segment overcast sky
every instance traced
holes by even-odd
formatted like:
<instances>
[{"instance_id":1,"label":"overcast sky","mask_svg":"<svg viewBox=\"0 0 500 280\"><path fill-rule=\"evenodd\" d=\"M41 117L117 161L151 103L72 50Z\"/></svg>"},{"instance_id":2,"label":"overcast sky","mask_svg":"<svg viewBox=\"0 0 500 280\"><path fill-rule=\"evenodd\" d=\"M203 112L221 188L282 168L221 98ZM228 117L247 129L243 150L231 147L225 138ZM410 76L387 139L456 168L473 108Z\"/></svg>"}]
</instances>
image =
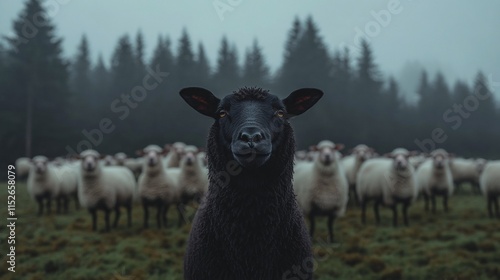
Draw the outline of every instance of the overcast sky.
<instances>
[{"instance_id":1,"label":"overcast sky","mask_svg":"<svg viewBox=\"0 0 500 280\"><path fill-rule=\"evenodd\" d=\"M398 76L404 65L414 65L418 63L433 71L439 69L445 72L448 82L460 78L470 82L479 68L500 82L500 0L469 1L465 0L416 1L407 0L345 1L332 1L328 0L306 1L225 0L217 1L208 0L174 1L152 0L146 1L48 0L45 5L50 6L58 35L64 37L64 50L67 57L73 56L83 33L88 37L94 60L100 52L108 62L119 37L126 33L133 35L140 29L144 34L149 58L159 34L169 35L173 42L175 51L182 28L186 27L194 44L203 41L213 66L221 38L224 34L237 45L241 61L244 51L256 37L262 46L267 60L273 70L281 63L284 43L294 17L304 19L311 14L319 27L321 34L332 52L341 45L355 46L360 31L368 39L374 50L376 61L385 73ZM12 35L12 23L23 7L25 1L0 0L0 35ZM230 7L229 11L216 11L215 5ZM377 23L375 13L382 15Z\"/></svg>"}]
</instances>

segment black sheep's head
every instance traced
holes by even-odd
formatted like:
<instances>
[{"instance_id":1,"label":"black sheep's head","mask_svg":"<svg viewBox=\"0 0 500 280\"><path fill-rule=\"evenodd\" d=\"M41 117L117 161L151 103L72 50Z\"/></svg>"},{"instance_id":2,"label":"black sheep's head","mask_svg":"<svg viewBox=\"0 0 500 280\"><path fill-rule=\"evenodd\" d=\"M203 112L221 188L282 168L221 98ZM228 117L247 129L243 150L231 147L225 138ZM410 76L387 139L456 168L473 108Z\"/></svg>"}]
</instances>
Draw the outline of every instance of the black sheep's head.
<instances>
[{"instance_id":1,"label":"black sheep's head","mask_svg":"<svg viewBox=\"0 0 500 280\"><path fill-rule=\"evenodd\" d=\"M214 119L219 128L219 134L217 140L238 163L245 168L258 168L266 163L286 136L283 132L284 125L288 123L289 118L303 113L313 106L322 96L323 92L317 89L305 88L294 91L286 98L282 100L266 91L259 88L243 88L221 99L217 98L207 89L195 87L181 89L180 94L185 101L198 112Z\"/></svg>"}]
</instances>

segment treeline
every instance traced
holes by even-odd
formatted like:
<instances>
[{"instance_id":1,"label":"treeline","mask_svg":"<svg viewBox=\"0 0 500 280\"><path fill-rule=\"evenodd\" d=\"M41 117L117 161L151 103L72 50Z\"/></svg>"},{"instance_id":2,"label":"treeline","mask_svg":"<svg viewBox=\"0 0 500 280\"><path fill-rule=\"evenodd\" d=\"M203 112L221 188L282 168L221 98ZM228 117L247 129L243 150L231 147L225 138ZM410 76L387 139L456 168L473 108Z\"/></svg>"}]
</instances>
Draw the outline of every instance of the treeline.
<instances>
[{"instance_id":1,"label":"treeline","mask_svg":"<svg viewBox=\"0 0 500 280\"><path fill-rule=\"evenodd\" d=\"M461 155L491 158L500 156L500 113L483 73L478 73L472 86L459 80L450 89L441 73L431 78L423 71L419 88L414 90L419 96L418 105L405 104L394 77L384 77L379 70L370 46L366 41L362 43L358 57L352 57L348 49L332 51L324 42L312 17L294 20L284 47L283 63L275 73L271 73L257 39L243 54L244 62L240 65L236 48L227 37L222 38L215 65L211 65L202 43L193 43L185 29L174 50L169 35L159 35L152 57L147 57L144 50L144 39L140 32L131 37L127 34L119 38L111 60L107 63L100 56L96 63L90 60L91 52L87 38L83 35L75 58L65 58L62 54L61 39L56 34L54 25L44 16L40 0L29 0L13 26L14 36L6 38L0 46L0 77L1 161L10 162L21 156L42 154L54 157L92 147L107 154L121 151L131 154L137 149L151 143L159 144L180 141L204 146L210 121L189 110L178 95L179 89L186 86L204 86L220 97L242 86L255 86L271 89L274 93L283 96L300 87L318 87L326 93L318 106L304 117L293 121L300 148L324 139L345 143L349 148L361 142L372 146L382 153L401 146L416 150L425 150L441 147Z\"/></svg>"}]
</instances>

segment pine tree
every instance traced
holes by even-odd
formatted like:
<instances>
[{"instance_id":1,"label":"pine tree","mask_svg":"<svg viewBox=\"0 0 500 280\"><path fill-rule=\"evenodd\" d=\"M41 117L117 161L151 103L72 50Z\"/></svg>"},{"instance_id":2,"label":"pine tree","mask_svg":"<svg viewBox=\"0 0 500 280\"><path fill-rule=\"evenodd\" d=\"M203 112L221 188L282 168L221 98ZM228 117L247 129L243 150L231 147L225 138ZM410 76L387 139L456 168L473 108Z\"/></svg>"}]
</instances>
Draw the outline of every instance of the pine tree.
<instances>
[{"instance_id":1,"label":"pine tree","mask_svg":"<svg viewBox=\"0 0 500 280\"><path fill-rule=\"evenodd\" d=\"M110 103L106 104L107 102L111 84L111 78L110 73L104 63L101 53L98 57L97 62L91 73L91 80L92 88L91 93L92 99L91 97L89 101L90 111L95 112L101 112L105 109L109 108Z\"/></svg>"},{"instance_id":2,"label":"pine tree","mask_svg":"<svg viewBox=\"0 0 500 280\"><path fill-rule=\"evenodd\" d=\"M395 116L399 108L398 108L400 103L399 96L398 97L399 91L399 87L394 77L390 77L389 79L388 86L385 96L385 100L384 104L387 110L383 110L389 113L391 118Z\"/></svg>"},{"instance_id":3,"label":"pine tree","mask_svg":"<svg viewBox=\"0 0 500 280\"><path fill-rule=\"evenodd\" d=\"M136 36L135 42L135 60L137 71L137 73L138 79L142 78L145 74L145 69L144 48L144 40L142 32L139 30Z\"/></svg>"},{"instance_id":4,"label":"pine tree","mask_svg":"<svg viewBox=\"0 0 500 280\"><path fill-rule=\"evenodd\" d=\"M90 75L91 67L89 50L87 38L83 34L75 60L72 66L72 75L71 84L74 97L72 100L74 110L73 113L77 121L77 125L85 127L89 123L88 114L90 107L90 103L94 97L91 94L92 87Z\"/></svg>"},{"instance_id":5,"label":"pine tree","mask_svg":"<svg viewBox=\"0 0 500 280\"><path fill-rule=\"evenodd\" d=\"M7 89L7 60L6 51L4 46L0 41L0 105L0 112L1 112L7 109L7 93L6 95Z\"/></svg>"},{"instance_id":6,"label":"pine tree","mask_svg":"<svg viewBox=\"0 0 500 280\"><path fill-rule=\"evenodd\" d=\"M352 84L352 71L350 61L349 49L345 48L342 54L338 51L335 52L332 58L332 86L331 91L345 99L349 98Z\"/></svg>"},{"instance_id":7,"label":"pine tree","mask_svg":"<svg viewBox=\"0 0 500 280\"><path fill-rule=\"evenodd\" d=\"M417 93L419 97L418 104L418 109L420 117L420 118L424 123L428 120L423 118L429 117L427 115L427 106L430 101L431 103L431 88L428 79L428 75L426 71L424 70L421 75L420 80L419 86L417 90Z\"/></svg>"},{"instance_id":8,"label":"pine tree","mask_svg":"<svg viewBox=\"0 0 500 280\"><path fill-rule=\"evenodd\" d=\"M13 61L9 67L11 88L16 90L10 91L8 99L11 103L12 116L16 116L16 122L23 122L24 124L17 123L19 127L24 127L24 132L16 131L17 135L24 135L25 148L24 155L31 156L35 153L45 154L49 156L54 155L58 152L62 155L64 147L56 145L46 145L67 136L61 131L68 131L68 102L69 98L68 77L68 64L62 57L61 40L55 36L55 28L47 14L40 0L28 0L19 17L14 21L13 29L14 36L7 38L9 45L9 60ZM9 149L7 157L14 152L20 155L18 148L10 147L3 147ZM36 16L38 24L32 21Z\"/></svg>"},{"instance_id":9,"label":"pine tree","mask_svg":"<svg viewBox=\"0 0 500 280\"><path fill-rule=\"evenodd\" d=\"M293 81L290 81L295 88L308 86L311 87L317 87L323 89L329 88L331 81L331 73L332 69L331 60L322 37L320 36L318 27L311 17L307 17L305 24L304 29L297 43L295 56L298 56L293 60L297 61L294 72L296 76L291 77Z\"/></svg>"},{"instance_id":10,"label":"pine tree","mask_svg":"<svg viewBox=\"0 0 500 280\"><path fill-rule=\"evenodd\" d=\"M179 41L177 54L175 75L178 88L181 88L192 85L193 81L193 74L195 66L194 54L192 48L191 42L188 34L185 28L182 33L181 37Z\"/></svg>"},{"instance_id":11,"label":"pine tree","mask_svg":"<svg viewBox=\"0 0 500 280\"><path fill-rule=\"evenodd\" d=\"M364 102L368 107L362 108L363 110L367 110L376 111L377 109L381 86L382 85L378 68L374 61L373 53L370 46L366 40L363 40L361 44L361 52L360 56L357 61L356 91L356 93Z\"/></svg>"},{"instance_id":12,"label":"pine tree","mask_svg":"<svg viewBox=\"0 0 500 280\"><path fill-rule=\"evenodd\" d=\"M443 113L450 108L452 104L451 95L449 89L447 85L444 77L442 73L438 72L436 76L432 86L430 103L428 105L430 109L427 113L431 116L431 122L438 124L443 121Z\"/></svg>"},{"instance_id":13,"label":"pine tree","mask_svg":"<svg viewBox=\"0 0 500 280\"><path fill-rule=\"evenodd\" d=\"M460 80L458 80L455 84L453 91L453 102L457 104L462 104L467 97L471 94L470 90L467 84L464 82Z\"/></svg>"},{"instance_id":14,"label":"pine tree","mask_svg":"<svg viewBox=\"0 0 500 280\"><path fill-rule=\"evenodd\" d=\"M477 111L480 117L485 124L491 124L494 119L496 115L496 104L495 97L490 90L489 86L487 82L486 78L482 72L478 72L476 76L474 83L474 89L473 93L478 100L479 104Z\"/></svg>"},{"instance_id":15,"label":"pine tree","mask_svg":"<svg viewBox=\"0 0 500 280\"><path fill-rule=\"evenodd\" d=\"M293 89L291 88L294 87L288 84L299 74L295 73L298 69L299 64L297 52L297 48L298 42L302 34L302 24L297 16L293 22L286 41L285 46L283 58L283 62L280 68L277 72L274 79L274 88L279 92L286 92Z\"/></svg>"},{"instance_id":16,"label":"pine tree","mask_svg":"<svg viewBox=\"0 0 500 280\"><path fill-rule=\"evenodd\" d=\"M112 100L118 97L123 94L129 94L132 88L136 85L137 79L137 74L136 62L132 44L130 42L129 35L125 35L120 37L112 58L111 68L112 82L113 86L110 98L108 104Z\"/></svg>"},{"instance_id":17,"label":"pine tree","mask_svg":"<svg viewBox=\"0 0 500 280\"><path fill-rule=\"evenodd\" d=\"M217 67L216 71L213 77L213 83L216 88L216 92L227 93L231 92L235 90L240 87L240 75L239 77L240 70L239 68L236 50L234 46L230 46L225 36L224 38L223 36L218 54Z\"/></svg>"},{"instance_id":18,"label":"pine tree","mask_svg":"<svg viewBox=\"0 0 500 280\"><path fill-rule=\"evenodd\" d=\"M195 64L195 77L196 84L197 84L202 87L209 87L210 85L211 72L210 65L205 52L204 47L202 43L199 43L198 48L197 58Z\"/></svg>"},{"instance_id":19,"label":"pine tree","mask_svg":"<svg viewBox=\"0 0 500 280\"><path fill-rule=\"evenodd\" d=\"M266 65L265 60L260 47L256 39L255 38L251 49L247 50L245 57L245 62L243 70L243 75L242 80L245 85L258 86L263 88L267 88L270 82L269 77L269 67Z\"/></svg>"},{"instance_id":20,"label":"pine tree","mask_svg":"<svg viewBox=\"0 0 500 280\"><path fill-rule=\"evenodd\" d=\"M354 121L358 127L358 141L362 141L362 139L369 139L367 145L381 145L383 140L378 137L378 131L383 122L382 117L382 100L381 96L382 92L382 83L377 65L375 64L373 54L370 46L364 39L361 44L361 53L357 60L357 65L352 94L352 98L355 102L355 112ZM369 123L365 120L371 120Z\"/></svg>"},{"instance_id":21,"label":"pine tree","mask_svg":"<svg viewBox=\"0 0 500 280\"><path fill-rule=\"evenodd\" d=\"M302 31L302 25L298 17L296 17L293 22L291 30L289 31L287 40L285 45L284 60L283 67L284 65L284 67L293 65L293 58L295 58L295 54L300 37L301 39Z\"/></svg>"},{"instance_id":22,"label":"pine tree","mask_svg":"<svg viewBox=\"0 0 500 280\"><path fill-rule=\"evenodd\" d=\"M482 72L478 72L475 78L473 90L473 96L469 100L464 102L465 107L470 111L473 124L478 133L476 134L483 141L485 145L494 145L493 142L489 142L493 137L494 132L498 132L498 128L497 117L497 111L495 97L491 92L485 76ZM483 148L484 153L490 152L491 149Z\"/></svg>"}]
</instances>

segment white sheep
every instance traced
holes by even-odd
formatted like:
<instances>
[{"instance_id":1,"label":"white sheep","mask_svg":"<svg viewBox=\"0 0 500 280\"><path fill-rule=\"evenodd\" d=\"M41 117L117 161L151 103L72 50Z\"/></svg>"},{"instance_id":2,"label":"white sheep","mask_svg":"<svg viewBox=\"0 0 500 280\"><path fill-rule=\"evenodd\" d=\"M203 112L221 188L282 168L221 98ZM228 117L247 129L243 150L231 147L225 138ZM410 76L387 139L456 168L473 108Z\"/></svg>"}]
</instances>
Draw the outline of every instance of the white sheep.
<instances>
[{"instance_id":1,"label":"white sheep","mask_svg":"<svg viewBox=\"0 0 500 280\"><path fill-rule=\"evenodd\" d=\"M25 157L20 157L22 158L18 158L15 162L15 168L18 178L26 178L28 175L30 171L31 164L31 160L29 158Z\"/></svg>"},{"instance_id":2,"label":"white sheep","mask_svg":"<svg viewBox=\"0 0 500 280\"><path fill-rule=\"evenodd\" d=\"M307 155L309 153L305 150L300 150L295 152L295 160L296 162L305 161L307 160Z\"/></svg>"},{"instance_id":3,"label":"white sheep","mask_svg":"<svg viewBox=\"0 0 500 280\"><path fill-rule=\"evenodd\" d=\"M169 151L167 155L164 159L164 163L166 168L175 168L180 166L180 161L182 157L186 144L182 142L176 142L171 145L167 144L166 146L165 144L165 150Z\"/></svg>"},{"instance_id":4,"label":"white sheep","mask_svg":"<svg viewBox=\"0 0 500 280\"><path fill-rule=\"evenodd\" d=\"M31 198L37 202L39 207L38 215L42 215L44 211L44 201L46 201L47 212L51 213L51 204L53 199L57 199L59 194L59 181L55 170L55 166L49 163L49 160L44 156L35 156L32 160L27 182L27 188ZM60 210L58 206L58 211Z\"/></svg>"},{"instance_id":5,"label":"white sheep","mask_svg":"<svg viewBox=\"0 0 500 280\"><path fill-rule=\"evenodd\" d=\"M425 163L426 158L425 154L418 154L411 156L409 159L410 164L413 166L416 171L424 161Z\"/></svg>"},{"instance_id":6,"label":"white sheep","mask_svg":"<svg viewBox=\"0 0 500 280\"><path fill-rule=\"evenodd\" d=\"M467 183L471 184L472 190L477 193L479 193L479 178L482 170L485 164L485 160L479 159L478 160L472 159L456 158L450 159L450 168L453 180L454 185L458 192L459 188L462 184Z\"/></svg>"},{"instance_id":7,"label":"white sheep","mask_svg":"<svg viewBox=\"0 0 500 280\"><path fill-rule=\"evenodd\" d=\"M124 163L124 166L130 169L134 174L137 177L141 174L143 165L143 159L141 158L127 158Z\"/></svg>"},{"instance_id":8,"label":"white sheep","mask_svg":"<svg viewBox=\"0 0 500 280\"><path fill-rule=\"evenodd\" d=\"M206 152L202 151L199 151L197 156L200 161L201 161L204 168L207 168L208 166L208 160ZM206 169L208 175L208 168L207 170Z\"/></svg>"},{"instance_id":9,"label":"white sheep","mask_svg":"<svg viewBox=\"0 0 500 280\"><path fill-rule=\"evenodd\" d=\"M107 156L103 156L105 157L99 160L106 166L113 166L117 165L116 161L114 157L110 155L105 155Z\"/></svg>"},{"instance_id":10,"label":"white sheep","mask_svg":"<svg viewBox=\"0 0 500 280\"><path fill-rule=\"evenodd\" d=\"M163 149L156 145L150 145L142 150L138 151L138 155L143 155L143 166L141 175L139 177L139 196L142 202L144 213L144 228L148 228L149 212L149 206L157 206L157 216L156 216L158 228L161 228L162 220L165 227L167 226L167 212L170 205L175 204L179 205L180 199L180 191L177 180L177 174L173 176L171 171L167 171L164 167L162 157ZM182 218L180 213L179 219Z\"/></svg>"},{"instance_id":11,"label":"white sheep","mask_svg":"<svg viewBox=\"0 0 500 280\"><path fill-rule=\"evenodd\" d=\"M78 211L79 205L77 191L79 172L78 166L72 163L68 162L64 162L59 166L55 167L55 171L57 178L59 186L58 201L58 208L61 206L66 214L68 211L68 204L70 199L73 198L75 201L75 207Z\"/></svg>"},{"instance_id":12,"label":"white sheep","mask_svg":"<svg viewBox=\"0 0 500 280\"><path fill-rule=\"evenodd\" d=\"M116 165L120 166L124 166L127 158L127 155L125 153L121 152L117 153L114 156L115 162L116 160Z\"/></svg>"},{"instance_id":13,"label":"white sheep","mask_svg":"<svg viewBox=\"0 0 500 280\"><path fill-rule=\"evenodd\" d=\"M421 165L417 171L417 179L419 192L421 192L425 201L425 210L429 211L429 197L432 204L432 212L436 213L436 208L435 195L443 196L443 208L446 213L448 210L448 198L454 193L454 186L451 172L449 164L449 156L447 152L441 148L430 153L431 158L427 160Z\"/></svg>"},{"instance_id":14,"label":"white sheep","mask_svg":"<svg viewBox=\"0 0 500 280\"><path fill-rule=\"evenodd\" d=\"M494 217L493 208L495 208L495 213L497 218L500 218L499 204L498 200L500 196L500 160L495 161L491 161L486 164L482 173L480 177L480 187L482 192L487 199L487 206L490 219Z\"/></svg>"},{"instance_id":15,"label":"white sheep","mask_svg":"<svg viewBox=\"0 0 500 280\"><path fill-rule=\"evenodd\" d=\"M358 204L356 188L356 181L359 170L364 162L372 157L374 150L365 145L361 144L353 148L350 155L346 156L347 157L342 158L342 164L345 171L349 186L350 193L354 194L350 197L354 197L354 201Z\"/></svg>"},{"instance_id":16,"label":"white sheep","mask_svg":"<svg viewBox=\"0 0 500 280\"><path fill-rule=\"evenodd\" d=\"M179 187L181 191L181 197L182 207L186 205L191 201L195 201L200 203L203 197L208 190L208 169L204 167L201 159L198 155L199 149L194 146L189 145L184 147L181 158L178 179ZM184 214L184 209L182 208Z\"/></svg>"},{"instance_id":17,"label":"white sheep","mask_svg":"<svg viewBox=\"0 0 500 280\"><path fill-rule=\"evenodd\" d=\"M103 166L99 160L100 154L93 150L87 150L80 154L81 160L80 173L78 184L78 196L81 205L89 210L92 217L92 228L95 232L97 228L97 210L103 210L105 214L106 231L110 230L110 224L109 220L110 212L114 209L116 214L113 227L117 226L120 215L120 207L124 206L127 210L128 222L128 226L131 226L131 218L132 205L134 198L136 185L134 176L129 169L119 166Z\"/></svg>"},{"instance_id":18,"label":"white sheep","mask_svg":"<svg viewBox=\"0 0 500 280\"><path fill-rule=\"evenodd\" d=\"M393 226L397 226L398 221L397 216L397 205L401 202L403 206L402 210L404 223L407 227L409 224L407 211L409 207L415 200L418 194L414 168L408 161L410 154L406 149L399 148L386 155L388 158L376 158L367 160L362 166L358 174L357 181L357 194L362 207L361 220L364 225L366 222L366 206L369 201L374 200L374 211L376 219L376 223L380 225L379 204L390 207L393 212Z\"/></svg>"},{"instance_id":19,"label":"white sheep","mask_svg":"<svg viewBox=\"0 0 500 280\"><path fill-rule=\"evenodd\" d=\"M334 242L333 226L335 219L344 215L348 200L348 183L341 163L339 150L343 148L343 144L335 144L330 141L322 141L314 148L317 152L313 162L303 162L295 169L294 182L294 190L297 196L297 199L305 215L309 217L310 221L310 235L313 236L315 225L315 216L324 215L328 216L328 228L330 241Z\"/></svg>"}]
</instances>

